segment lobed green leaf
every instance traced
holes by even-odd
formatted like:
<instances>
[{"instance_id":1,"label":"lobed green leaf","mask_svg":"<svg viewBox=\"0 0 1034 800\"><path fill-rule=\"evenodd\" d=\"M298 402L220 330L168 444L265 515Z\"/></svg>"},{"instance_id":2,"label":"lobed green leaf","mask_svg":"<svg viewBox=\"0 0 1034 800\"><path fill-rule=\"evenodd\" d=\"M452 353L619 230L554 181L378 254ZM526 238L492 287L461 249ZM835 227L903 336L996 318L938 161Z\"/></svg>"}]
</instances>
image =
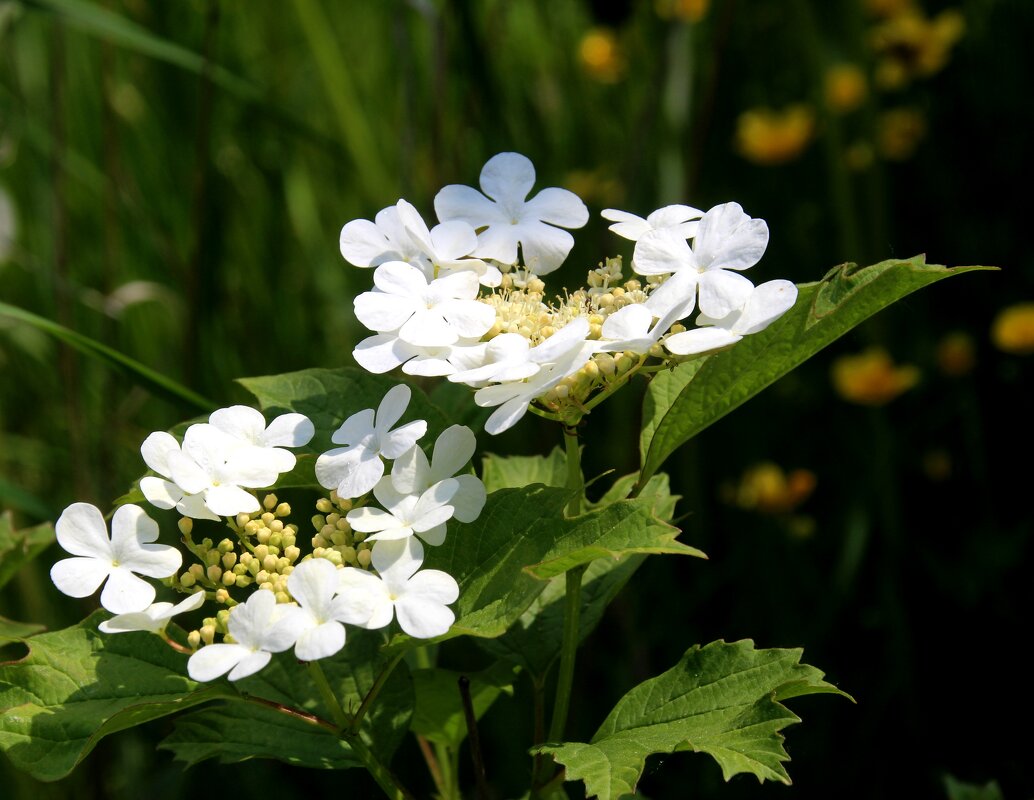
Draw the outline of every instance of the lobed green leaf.
<instances>
[{"instance_id":1,"label":"lobed green leaf","mask_svg":"<svg viewBox=\"0 0 1034 800\"><path fill-rule=\"evenodd\" d=\"M587 796L610 800L633 795L649 755L688 750L708 753L718 761L726 780L741 772L753 774L761 780L791 781L782 763L789 760L780 730L801 720L778 701L816 692L847 695L824 680L822 671L800 663L801 649L756 649L750 640L731 643L721 641L689 649L674 668L635 687L619 701L589 743L544 744L533 748L534 752L549 753L566 768L567 779L584 780Z\"/></svg>"},{"instance_id":2,"label":"lobed green leaf","mask_svg":"<svg viewBox=\"0 0 1034 800\"><path fill-rule=\"evenodd\" d=\"M687 362L670 371L659 372L651 380L645 397L640 442L642 482L649 478L675 449L777 380L855 326L893 302L922 287L950 276L991 267L946 267L926 264L924 255L905 260L888 260L862 269L851 263L835 268L819 282L801 285L796 305L785 315L762 332L747 337L728 350Z\"/></svg>"}]
</instances>

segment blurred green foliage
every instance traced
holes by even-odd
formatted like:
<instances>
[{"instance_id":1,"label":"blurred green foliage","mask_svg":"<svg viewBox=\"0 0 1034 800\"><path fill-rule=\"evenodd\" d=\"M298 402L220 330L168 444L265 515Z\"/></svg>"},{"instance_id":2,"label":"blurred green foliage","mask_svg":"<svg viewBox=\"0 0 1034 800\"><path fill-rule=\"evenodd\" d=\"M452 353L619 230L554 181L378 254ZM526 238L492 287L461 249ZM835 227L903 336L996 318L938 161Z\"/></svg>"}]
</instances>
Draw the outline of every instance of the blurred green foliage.
<instances>
[{"instance_id":1,"label":"blurred green foliage","mask_svg":"<svg viewBox=\"0 0 1034 800\"><path fill-rule=\"evenodd\" d=\"M944 796L944 774L981 785L996 778L1005 798L1034 793L1029 752L1004 726L1034 712L1025 686L1029 670L1017 650L1030 615L1030 357L996 350L988 336L996 312L1034 294L1034 279L1016 201L1030 156L1029 44L1034 5L1018 0L884 2L796 0L659 1L433 0L148 3L141 0L3 0L0 4L0 202L0 299L99 341L219 404L246 400L235 377L352 364L350 351L362 334L350 309L371 276L342 262L335 240L342 224L406 197L431 219L433 194L445 183L475 183L483 161L502 149L523 152L535 162L540 186L564 185L578 192L594 212L612 205L642 214L671 201L706 207L732 199L771 224L772 244L755 277L817 280L835 263L927 254L931 263L1001 265L1003 274L966 276L906 300L684 447L668 462L688 543L707 551L710 562L651 558L609 611L581 657L571 736L585 738L628 687L669 667L691 643L752 637L763 647L798 646L860 705L805 703L808 724L788 733L796 797ZM142 471L140 440L197 413L196 406L160 395L18 319L0 316L0 508L13 511L16 528L29 528L77 499L108 507ZM357 797L376 795L361 776L287 770L272 762L181 769L153 750L156 736L114 736L66 781L44 787L0 765L5 797L174 798L205 784L294 797L351 787ZM941 68L892 89L879 89L872 8L898 5L961 14L965 29ZM885 405L862 409L837 397L828 378L832 357L877 344L921 372L920 384ZM520 786L530 765L514 732L530 732L529 702L520 688L483 719L489 776L503 797ZM60 627L78 621L89 606L59 598L45 578L53 554L45 552L0 593L2 617ZM717 766L680 754L643 780L646 797L760 797L784 790L739 779L724 787ZM815 490L797 509L767 515L736 501L740 476L762 459L812 472ZM592 415L587 462L625 474L635 468L637 396L624 392ZM776 164L747 159L738 120L745 110L804 105L813 124ZM594 218L552 286L577 284L602 255L632 251ZM824 101L828 68L857 64L869 86L859 107L841 114ZM527 419L520 431L480 445L498 452L548 452L557 433ZM952 373L938 344L956 330L971 344L971 366ZM911 152L887 147L887 112L900 111L896 142L913 137ZM906 45L893 52L921 63Z\"/></svg>"}]
</instances>

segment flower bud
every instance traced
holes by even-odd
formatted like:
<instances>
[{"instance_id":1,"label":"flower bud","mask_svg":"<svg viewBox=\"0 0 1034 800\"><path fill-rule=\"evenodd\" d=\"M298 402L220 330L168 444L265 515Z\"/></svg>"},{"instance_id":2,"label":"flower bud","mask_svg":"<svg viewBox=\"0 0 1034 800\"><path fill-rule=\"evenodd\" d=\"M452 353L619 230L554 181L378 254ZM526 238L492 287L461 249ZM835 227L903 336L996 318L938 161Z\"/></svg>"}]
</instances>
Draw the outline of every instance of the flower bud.
<instances>
[{"instance_id":1,"label":"flower bud","mask_svg":"<svg viewBox=\"0 0 1034 800\"><path fill-rule=\"evenodd\" d=\"M188 633L187 638L188 644L192 649L196 650L199 646L201 642L201 633L197 630L193 630Z\"/></svg>"},{"instance_id":2,"label":"flower bud","mask_svg":"<svg viewBox=\"0 0 1034 800\"><path fill-rule=\"evenodd\" d=\"M343 562L342 554L338 551L333 549L324 550L322 557L329 561L337 566L341 566Z\"/></svg>"},{"instance_id":3,"label":"flower bud","mask_svg":"<svg viewBox=\"0 0 1034 800\"><path fill-rule=\"evenodd\" d=\"M363 549L357 552L356 556L358 562L361 567L366 568L370 565L372 557L372 550Z\"/></svg>"},{"instance_id":4,"label":"flower bud","mask_svg":"<svg viewBox=\"0 0 1034 800\"><path fill-rule=\"evenodd\" d=\"M252 578L246 575L238 575L235 581L235 586L238 588L245 588L253 582Z\"/></svg>"},{"instance_id":5,"label":"flower bud","mask_svg":"<svg viewBox=\"0 0 1034 800\"><path fill-rule=\"evenodd\" d=\"M272 547L278 547L282 544L282 539L281 535L277 531L273 531L268 538L267 543Z\"/></svg>"},{"instance_id":6,"label":"flower bud","mask_svg":"<svg viewBox=\"0 0 1034 800\"><path fill-rule=\"evenodd\" d=\"M263 505L267 511L271 511L278 505L278 500L275 494L269 493L264 497L263 501ZM265 516L263 514L263 519Z\"/></svg>"},{"instance_id":7,"label":"flower bud","mask_svg":"<svg viewBox=\"0 0 1034 800\"><path fill-rule=\"evenodd\" d=\"M191 535L193 527L193 520L188 517L183 517L177 523L180 531L183 536L188 537Z\"/></svg>"},{"instance_id":8,"label":"flower bud","mask_svg":"<svg viewBox=\"0 0 1034 800\"><path fill-rule=\"evenodd\" d=\"M291 505L285 502L281 502L275 508L274 512L277 517L285 517L291 514Z\"/></svg>"},{"instance_id":9,"label":"flower bud","mask_svg":"<svg viewBox=\"0 0 1034 800\"><path fill-rule=\"evenodd\" d=\"M277 557L271 554L267 554L262 560L263 569L269 572L274 572L276 569Z\"/></svg>"},{"instance_id":10,"label":"flower bud","mask_svg":"<svg viewBox=\"0 0 1034 800\"><path fill-rule=\"evenodd\" d=\"M188 571L184 573L180 576L179 581L182 586L186 588L190 588L196 584L196 578L193 574Z\"/></svg>"},{"instance_id":11,"label":"flower bud","mask_svg":"<svg viewBox=\"0 0 1034 800\"><path fill-rule=\"evenodd\" d=\"M222 568L216 565L210 565L206 572L208 579L213 582L217 582L221 580L223 571Z\"/></svg>"},{"instance_id":12,"label":"flower bud","mask_svg":"<svg viewBox=\"0 0 1034 800\"><path fill-rule=\"evenodd\" d=\"M345 546L339 549L343 562L347 564L357 564L357 554L355 548L350 546Z\"/></svg>"},{"instance_id":13,"label":"flower bud","mask_svg":"<svg viewBox=\"0 0 1034 800\"><path fill-rule=\"evenodd\" d=\"M225 586L231 586L235 585L237 575L231 571L227 570L223 574L221 578L222 582Z\"/></svg>"},{"instance_id":14,"label":"flower bud","mask_svg":"<svg viewBox=\"0 0 1034 800\"><path fill-rule=\"evenodd\" d=\"M293 546L296 544L296 535L291 532L285 532L282 537L282 543L285 548Z\"/></svg>"},{"instance_id":15,"label":"flower bud","mask_svg":"<svg viewBox=\"0 0 1034 800\"><path fill-rule=\"evenodd\" d=\"M327 515L326 518L326 525L331 526L336 526L336 523L341 519L341 515L335 512Z\"/></svg>"},{"instance_id":16,"label":"flower bud","mask_svg":"<svg viewBox=\"0 0 1034 800\"><path fill-rule=\"evenodd\" d=\"M321 531L323 527L327 524L325 516L320 514L316 514L311 519L311 523L315 531Z\"/></svg>"},{"instance_id":17,"label":"flower bud","mask_svg":"<svg viewBox=\"0 0 1034 800\"><path fill-rule=\"evenodd\" d=\"M278 604L291 603L291 597L284 591L276 591L275 596Z\"/></svg>"},{"instance_id":18,"label":"flower bud","mask_svg":"<svg viewBox=\"0 0 1034 800\"><path fill-rule=\"evenodd\" d=\"M222 631L225 631L228 621L230 613L229 609L221 609L216 613L217 628Z\"/></svg>"},{"instance_id":19,"label":"flower bud","mask_svg":"<svg viewBox=\"0 0 1034 800\"><path fill-rule=\"evenodd\" d=\"M228 570L233 568L237 560L237 554L234 552L228 552L223 555L221 561L223 568Z\"/></svg>"},{"instance_id":20,"label":"flower bud","mask_svg":"<svg viewBox=\"0 0 1034 800\"><path fill-rule=\"evenodd\" d=\"M261 561L269 554L269 550L268 546L264 544L260 544L254 548L253 553L253 557Z\"/></svg>"},{"instance_id":21,"label":"flower bud","mask_svg":"<svg viewBox=\"0 0 1034 800\"><path fill-rule=\"evenodd\" d=\"M215 593L214 598L217 603L225 604L229 599L229 595L228 591L224 588L219 588Z\"/></svg>"},{"instance_id":22,"label":"flower bud","mask_svg":"<svg viewBox=\"0 0 1034 800\"><path fill-rule=\"evenodd\" d=\"M284 529L284 524L281 520L277 519L272 522L268 526L270 530L274 533L281 533Z\"/></svg>"},{"instance_id":23,"label":"flower bud","mask_svg":"<svg viewBox=\"0 0 1034 800\"><path fill-rule=\"evenodd\" d=\"M207 645L213 643L216 631L214 625L207 624L202 626L199 632L200 639Z\"/></svg>"},{"instance_id":24,"label":"flower bud","mask_svg":"<svg viewBox=\"0 0 1034 800\"><path fill-rule=\"evenodd\" d=\"M329 499L325 498L320 498L316 503L316 509L323 514L330 513L333 509L333 505ZM321 527L324 522L315 527Z\"/></svg>"},{"instance_id":25,"label":"flower bud","mask_svg":"<svg viewBox=\"0 0 1034 800\"><path fill-rule=\"evenodd\" d=\"M194 564L189 567L188 571L196 580L200 580L204 578L205 574L203 565L198 564Z\"/></svg>"},{"instance_id":26,"label":"flower bud","mask_svg":"<svg viewBox=\"0 0 1034 800\"><path fill-rule=\"evenodd\" d=\"M300 556L300 549L294 546L289 546L285 548L284 553L285 558L290 562L296 561Z\"/></svg>"},{"instance_id":27,"label":"flower bud","mask_svg":"<svg viewBox=\"0 0 1034 800\"><path fill-rule=\"evenodd\" d=\"M238 527L245 527L250 520L250 515L246 513L242 512L236 515L235 521Z\"/></svg>"},{"instance_id":28,"label":"flower bud","mask_svg":"<svg viewBox=\"0 0 1034 800\"><path fill-rule=\"evenodd\" d=\"M255 535L264 528L263 524L258 520L249 520L244 527L245 534L250 535Z\"/></svg>"}]
</instances>

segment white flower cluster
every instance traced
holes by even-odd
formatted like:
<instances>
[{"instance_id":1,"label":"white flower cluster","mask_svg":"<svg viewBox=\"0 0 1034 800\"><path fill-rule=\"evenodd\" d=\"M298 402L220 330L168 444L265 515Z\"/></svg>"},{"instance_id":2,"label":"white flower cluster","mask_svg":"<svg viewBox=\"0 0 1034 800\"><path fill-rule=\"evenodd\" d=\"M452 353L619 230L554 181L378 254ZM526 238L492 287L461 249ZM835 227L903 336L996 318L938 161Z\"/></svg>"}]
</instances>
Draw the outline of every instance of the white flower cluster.
<instances>
[{"instance_id":1,"label":"white flower cluster","mask_svg":"<svg viewBox=\"0 0 1034 800\"><path fill-rule=\"evenodd\" d=\"M278 652L293 648L297 659L309 661L333 656L345 645L345 623L369 629L383 628L396 618L403 632L421 639L445 634L456 618L448 606L459 598L457 580L441 570L423 569L424 543L437 546L445 540L447 520L474 521L487 500L484 485L473 474L457 474L472 458L477 443L470 429L454 424L437 438L430 461L417 444L428 428L422 419L395 428L411 400L411 390L402 384L388 391L376 411L369 408L349 417L332 436L333 443L345 445L322 454L316 461L317 480L333 493L316 506L348 508L347 515L315 516L324 532L314 537L312 554L300 559L296 526L285 527L280 518L291 511L269 494L263 504L249 489L269 486L297 464L294 454L284 448L307 445L315 433L311 420L300 414L282 414L267 426L262 413L244 406L219 409L204 423L188 426L181 443L169 433L151 433L140 448L145 461L160 477L141 478L141 491L155 507L180 511L185 545L203 561L176 578L184 559L176 547L156 543L160 528L139 505L122 505L113 514L110 539L101 511L85 502L68 506L55 525L59 544L73 556L55 563L50 576L59 590L74 597L89 597L105 582L100 604L117 615L99 625L103 632L152 631L163 635L172 616L196 610L209 598L228 606L188 636L188 672L194 680L209 681L227 673L232 681L257 672ZM192 519L217 520L224 517L239 537L240 556L233 541L194 543ZM156 590L140 575L165 581L190 595L180 603L154 602ZM234 601L229 592L257 585L244 601ZM347 538L357 546L327 546ZM383 508L367 505L369 493ZM384 458L395 462L386 476Z\"/></svg>"},{"instance_id":2,"label":"white flower cluster","mask_svg":"<svg viewBox=\"0 0 1034 800\"><path fill-rule=\"evenodd\" d=\"M345 224L340 237L341 253L352 265L375 268L373 289L354 298L356 318L375 334L356 346L353 357L366 369L379 374L401 366L406 374L447 377L476 389L475 403L496 408L484 427L492 434L511 428L535 401L547 410L584 402L588 395L652 355L663 359L700 355L722 349L768 326L795 303L798 289L789 281L777 280L756 286L740 273L758 262L768 245L767 223L749 217L737 203L725 203L705 212L679 204L656 210L645 219L612 208L602 212L616 234L636 242L632 269L646 280L623 281L619 260L610 260L589 274L589 288L567 293L554 304L544 302L542 276L558 268L573 247L573 238L564 228L578 228L588 222L588 210L578 197L564 189L548 188L527 199L536 178L532 162L518 153L501 153L488 160L480 175L481 192L467 186L449 185L433 201L440 223L431 230L405 199L377 214L375 221L357 220ZM700 306L694 330L679 324Z\"/></svg>"}]
</instances>

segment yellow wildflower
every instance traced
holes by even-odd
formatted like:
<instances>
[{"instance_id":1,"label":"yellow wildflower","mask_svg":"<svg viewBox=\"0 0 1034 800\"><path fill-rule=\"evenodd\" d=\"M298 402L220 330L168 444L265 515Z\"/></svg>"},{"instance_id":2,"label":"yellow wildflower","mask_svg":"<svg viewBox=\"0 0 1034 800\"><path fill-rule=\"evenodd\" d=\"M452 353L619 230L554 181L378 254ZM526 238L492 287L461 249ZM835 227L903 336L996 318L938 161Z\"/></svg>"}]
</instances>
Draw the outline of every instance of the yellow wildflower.
<instances>
[{"instance_id":1,"label":"yellow wildflower","mask_svg":"<svg viewBox=\"0 0 1034 800\"><path fill-rule=\"evenodd\" d=\"M911 388L919 381L919 370L911 365L895 366L888 353L881 348L873 347L859 354L841 356L834 361L832 368L832 380L835 390L843 399L856 404L872 406L884 405Z\"/></svg>"},{"instance_id":2,"label":"yellow wildflower","mask_svg":"<svg viewBox=\"0 0 1034 800\"><path fill-rule=\"evenodd\" d=\"M737 121L736 146L741 155L755 163L765 165L781 164L794 159L803 151L813 136L815 123L813 109L803 104L794 104L780 111L763 108L753 109L741 113Z\"/></svg>"},{"instance_id":3,"label":"yellow wildflower","mask_svg":"<svg viewBox=\"0 0 1034 800\"><path fill-rule=\"evenodd\" d=\"M860 107L865 100L868 90L865 74L860 67L854 64L844 63L832 67L826 72L824 91L826 104L833 111L837 113L848 113Z\"/></svg>"},{"instance_id":4,"label":"yellow wildflower","mask_svg":"<svg viewBox=\"0 0 1034 800\"><path fill-rule=\"evenodd\" d=\"M991 330L991 340L997 348L1008 353L1020 355L1028 355L1034 353L1034 302L1025 302L1008 307L1001 311L994 320Z\"/></svg>"},{"instance_id":5,"label":"yellow wildflower","mask_svg":"<svg viewBox=\"0 0 1034 800\"><path fill-rule=\"evenodd\" d=\"M975 348L972 336L959 330L943 337L936 347L936 360L941 372L950 377L959 377L969 373L975 365Z\"/></svg>"},{"instance_id":6,"label":"yellow wildflower","mask_svg":"<svg viewBox=\"0 0 1034 800\"><path fill-rule=\"evenodd\" d=\"M918 8L908 7L875 27L870 37L871 45L877 54L876 80L878 85L885 89L899 89L914 77L927 77L939 71L946 65L952 48L965 32L965 19L957 10L949 9L930 19Z\"/></svg>"},{"instance_id":7,"label":"yellow wildflower","mask_svg":"<svg viewBox=\"0 0 1034 800\"><path fill-rule=\"evenodd\" d=\"M788 472L773 462L761 462L749 468L744 474L735 492L734 501L741 508L769 514L783 514L791 512L804 502L813 492L817 481L814 473L806 469L796 469Z\"/></svg>"},{"instance_id":8,"label":"yellow wildflower","mask_svg":"<svg viewBox=\"0 0 1034 800\"><path fill-rule=\"evenodd\" d=\"M879 116L877 130L877 146L880 153L885 159L895 161L904 161L912 156L926 132L926 121L921 112L911 108L890 109Z\"/></svg>"},{"instance_id":9,"label":"yellow wildflower","mask_svg":"<svg viewBox=\"0 0 1034 800\"><path fill-rule=\"evenodd\" d=\"M578 52L580 63L589 76L602 83L616 83L625 71L625 61L615 33L607 28L598 28L590 29L582 38Z\"/></svg>"}]
</instances>

